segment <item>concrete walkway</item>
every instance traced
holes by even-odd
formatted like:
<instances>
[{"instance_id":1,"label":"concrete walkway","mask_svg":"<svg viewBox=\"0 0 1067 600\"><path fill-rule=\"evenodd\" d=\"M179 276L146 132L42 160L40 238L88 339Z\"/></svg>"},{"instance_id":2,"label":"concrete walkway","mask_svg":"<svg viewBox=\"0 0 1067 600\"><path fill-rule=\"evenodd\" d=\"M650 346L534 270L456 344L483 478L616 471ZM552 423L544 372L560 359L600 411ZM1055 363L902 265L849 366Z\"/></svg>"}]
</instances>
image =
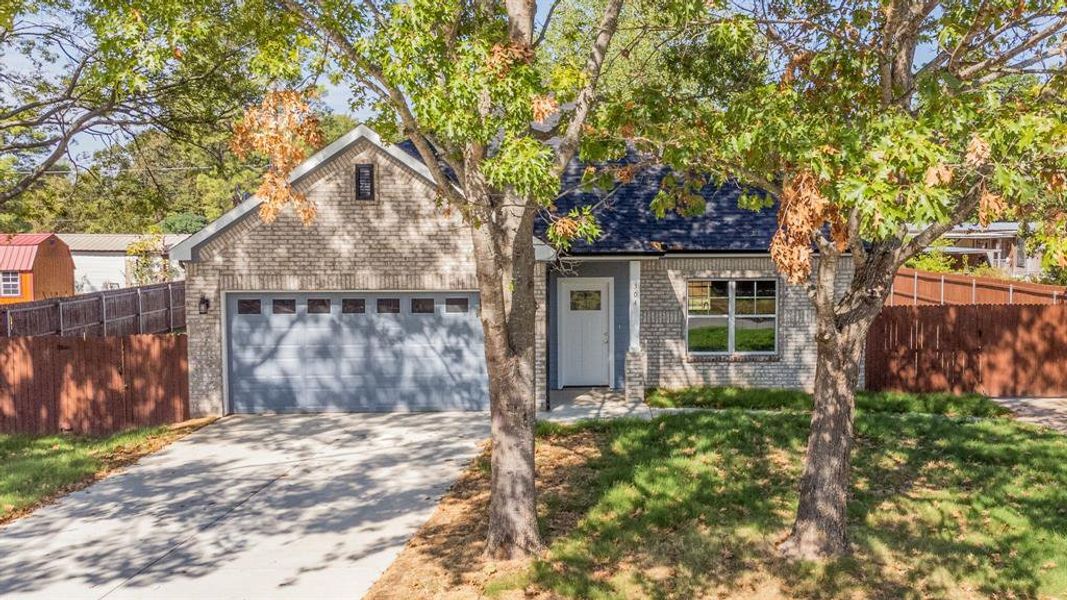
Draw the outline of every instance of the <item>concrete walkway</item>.
<instances>
[{"instance_id":1,"label":"concrete walkway","mask_svg":"<svg viewBox=\"0 0 1067 600\"><path fill-rule=\"evenodd\" d=\"M1067 398L1002 398L994 400L1012 411L1019 420L1049 427L1067 435Z\"/></svg>"},{"instance_id":2,"label":"concrete walkway","mask_svg":"<svg viewBox=\"0 0 1067 600\"><path fill-rule=\"evenodd\" d=\"M633 418L651 419L652 410L643 402L627 402L621 392L600 388L577 388L551 391L549 401L551 411L540 410L537 415L539 420L566 423L592 419Z\"/></svg>"},{"instance_id":3,"label":"concrete walkway","mask_svg":"<svg viewBox=\"0 0 1067 600\"><path fill-rule=\"evenodd\" d=\"M436 414L368 414L229 417L195 433L124 471L0 529L0 598L124 599L129 598L359 598L391 563L413 533L430 516L438 500L478 450L478 443L489 435L486 413L440 413Z\"/></svg>"}]
</instances>

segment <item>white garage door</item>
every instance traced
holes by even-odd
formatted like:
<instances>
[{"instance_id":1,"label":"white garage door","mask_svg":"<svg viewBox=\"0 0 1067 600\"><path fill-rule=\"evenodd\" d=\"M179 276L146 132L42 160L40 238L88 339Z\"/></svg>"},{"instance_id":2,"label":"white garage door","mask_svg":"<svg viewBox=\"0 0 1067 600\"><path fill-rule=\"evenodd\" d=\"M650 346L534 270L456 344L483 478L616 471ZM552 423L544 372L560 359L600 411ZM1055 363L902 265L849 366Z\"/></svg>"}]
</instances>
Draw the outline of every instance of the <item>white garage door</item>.
<instances>
[{"instance_id":1,"label":"white garage door","mask_svg":"<svg viewBox=\"0 0 1067 600\"><path fill-rule=\"evenodd\" d=\"M487 410L488 390L481 323L478 317L477 294L462 292L390 293L334 292L304 292L296 293L227 293L228 383L232 412L412 411Z\"/></svg>"}]
</instances>

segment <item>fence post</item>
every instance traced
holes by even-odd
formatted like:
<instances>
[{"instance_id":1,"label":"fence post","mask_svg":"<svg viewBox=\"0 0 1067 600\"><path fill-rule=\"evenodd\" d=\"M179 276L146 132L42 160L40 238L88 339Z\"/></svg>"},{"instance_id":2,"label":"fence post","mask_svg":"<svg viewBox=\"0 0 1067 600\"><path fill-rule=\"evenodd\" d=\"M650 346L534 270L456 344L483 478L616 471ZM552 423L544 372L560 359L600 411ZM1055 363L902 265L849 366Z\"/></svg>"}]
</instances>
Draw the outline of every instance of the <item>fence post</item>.
<instances>
[{"instance_id":1,"label":"fence post","mask_svg":"<svg viewBox=\"0 0 1067 600\"><path fill-rule=\"evenodd\" d=\"M918 306L918 272L917 270L913 272L913 305Z\"/></svg>"},{"instance_id":2,"label":"fence post","mask_svg":"<svg viewBox=\"0 0 1067 600\"><path fill-rule=\"evenodd\" d=\"M102 291L100 294L101 320L102 324L102 335L105 336L107 335L107 321L106 300L106 296Z\"/></svg>"},{"instance_id":3,"label":"fence post","mask_svg":"<svg viewBox=\"0 0 1067 600\"><path fill-rule=\"evenodd\" d=\"M940 280L940 301L941 305L945 305L945 277L942 273Z\"/></svg>"},{"instance_id":4,"label":"fence post","mask_svg":"<svg viewBox=\"0 0 1067 600\"><path fill-rule=\"evenodd\" d=\"M1014 294L1014 289L1013 284L1009 284L1009 304L1013 304Z\"/></svg>"},{"instance_id":5,"label":"fence post","mask_svg":"<svg viewBox=\"0 0 1067 600\"><path fill-rule=\"evenodd\" d=\"M976 279L972 277L972 305L977 304L976 299Z\"/></svg>"},{"instance_id":6,"label":"fence post","mask_svg":"<svg viewBox=\"0 0 1067 600\"><path fill-rule=\"evenodd\" d=\"M167 282L167 300L166 304L168 323L168 332L172 332L174 330L173 321L173 286L172 282Z\"/></svg>"},{"instance_id":7,"label":"fence post","mask_svg":"<svg viewBox=\"0 0 1067 600\"><path fill-rule=\"evenodd\" d=\"M889 300L889 305L894 307L895 303L895 276L891 286Z\"/></svg>"},{"instance_id":8,"label":"fence post","mask_svg":"<svg viewBox=\"0 0 1067 600\"><path fill-rule=\"evenodd\" d=\"M59 330L59 335L62 336L65 334L64 322L63 311L63 304L62 300L57 299L56 304L58 314Z\"/></svg>"},{"instance_id":9,"label":"fence post","mask_svg":"<svg viewBox=\"0 0 1067 600\"><path fill-rule=\"evenodd\" d=\"M144 333L143 320L143 315L142 298L141 287L136 287L137 311L137 333L140 334Z\"/></svg>"},{"instance_id":10,"label":"fence post","mask_svg":"<svg viewBox=\"0 0 1067 600\"><path fill-rule=\"evenodd\" d=\"M11 337L12 329L12 318L10 310L5 310L3 322L5 330L5 336Z\"/></svg>"}]
</instances>

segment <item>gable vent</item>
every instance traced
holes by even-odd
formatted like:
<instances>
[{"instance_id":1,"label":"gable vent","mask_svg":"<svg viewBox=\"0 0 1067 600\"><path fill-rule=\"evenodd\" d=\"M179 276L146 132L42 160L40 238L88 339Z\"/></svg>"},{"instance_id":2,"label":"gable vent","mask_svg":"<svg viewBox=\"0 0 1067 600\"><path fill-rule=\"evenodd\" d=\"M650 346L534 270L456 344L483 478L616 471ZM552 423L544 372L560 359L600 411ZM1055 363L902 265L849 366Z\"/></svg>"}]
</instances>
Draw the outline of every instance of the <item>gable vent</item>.
<instances>
[{"instance_id":1,"label":"gable vent","mask_svg":"<svg viewBox=\"0 0 1067 600\"><path fill-rule=\"evenodd\" d=\"M374 200L374 171L374 164L357 164L355 168L355 191L357 200Z\"/></svg>"}]
</instances>

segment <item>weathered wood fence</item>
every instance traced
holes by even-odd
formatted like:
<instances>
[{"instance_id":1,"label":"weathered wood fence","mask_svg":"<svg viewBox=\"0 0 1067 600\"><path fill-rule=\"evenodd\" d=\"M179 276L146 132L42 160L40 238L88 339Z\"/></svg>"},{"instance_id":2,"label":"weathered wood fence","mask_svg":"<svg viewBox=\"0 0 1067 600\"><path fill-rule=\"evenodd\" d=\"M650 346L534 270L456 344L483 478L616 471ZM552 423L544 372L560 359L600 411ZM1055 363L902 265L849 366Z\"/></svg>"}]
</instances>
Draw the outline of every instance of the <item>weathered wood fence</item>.
<instances>
[{"instance_id":1,"label":"weathered wood fence","mask_svg":"<svg viewBox=\"0 0 1067 600\"><path fill-rule=\"evenodd\" d=\"M54 335L87 337L114 336L175 331L185 328L185 284L181 281L120 289L9 305L0 305L0 336L12 337L19 336Z\"/></svg>"},{"instance_id":2,"label":"weathered wood fence","mask_svg":"<svg viewBox=\"0 0 1067 600\"><path fill-rule=\"evenodd\" d=\"M178 422L188 418L187 336L183 335L157 334L84 338L51 336L0 338L0 433L46 434L67 431L85 434L109 433L131 427L158 425Z\"/></svg>"},{"instance_id":3,"label":"weathered wood fence","mask_svg":"<svg viewBox=\"0 0 1067 600\"><path fill-rule=\"evenodd\" d=\"M948 273L938 273L902 268L895 276L892 291L886 302L887 306L903 306L962 304L1067 304L1067 288L1056 286Z\"/></svg>"},{"instance_id":4,"label":"weathered wood fence","mask_svg":"<svg viewBox=\"0 0 1067 600\"><path fill-rule=\"evenodd\" d=\"M907 306L885 307L875 321L868 335L865 370L867 389L921 392L948 391L957 393L976 392L996 397L1015 396L1067 396L1067 304L1033 305Z\"/></svg>"}]
</instances>

